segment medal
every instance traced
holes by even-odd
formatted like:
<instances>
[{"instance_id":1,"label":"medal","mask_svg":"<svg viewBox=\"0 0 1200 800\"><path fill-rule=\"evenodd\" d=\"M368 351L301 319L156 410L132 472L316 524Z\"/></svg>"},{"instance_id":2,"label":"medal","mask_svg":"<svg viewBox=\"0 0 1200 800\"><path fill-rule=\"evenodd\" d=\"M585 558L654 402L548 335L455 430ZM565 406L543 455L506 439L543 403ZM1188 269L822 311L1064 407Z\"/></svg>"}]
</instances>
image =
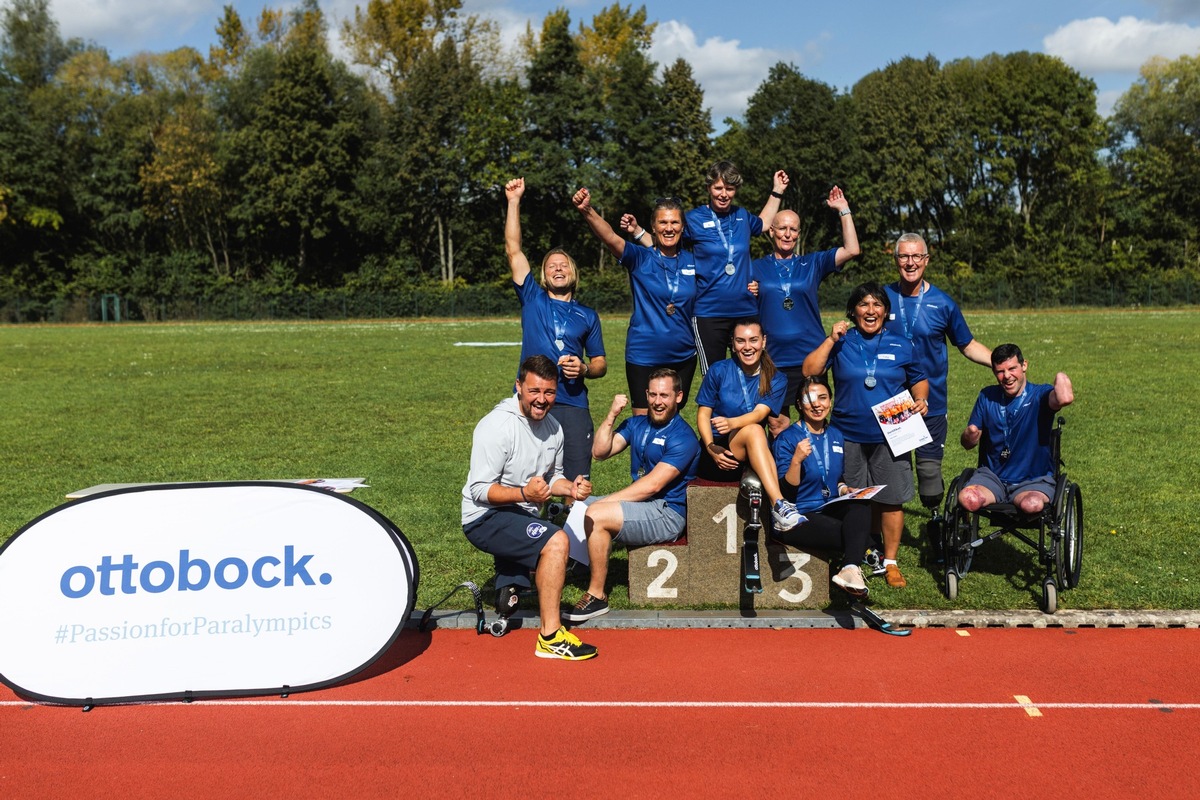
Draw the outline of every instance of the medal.
<instances>
[{"instance_id":1,"label":"medal","mask_svg":"<svg viewBox=\"0 0 1200 800\"><path fill-rule=\"evenodd\" d=\"M734 275L736 271L736 266L732 263L728 263L725 267L725 273L730 276Z\"/></svg>"},{"instance_id":2,"label":"medal","mask_svg":"<svg viewBox=\"0 0 1200 800\"><path fill-rule=\"evenodd\" d=\"M792 310L794 306L794 301L789 297L785 297L782 303L784 309L788 311Z\"/></svg>"},{"instance_id":3,"label":"medal","mask_svg":"<svg viewBox=\"0 0 1200 800\"><path fill-rule=\"evenodd\" d=\"M674 315L676 312L676 308L673 303L669 303L666 307L666 313L669 315Z\"/></svg>"},{"instance_id":4,"label":"medal","mask_svg":"<svg viewBox=\"0 0 1200 800\"><path fill-rule=\"evenodd\" d=\"M873 389L877 384L876 378L872 375L868 375L864 380L864 385L869 389Z\"/></svg>"},{"instance_id":5,"label":"medal","mask_svg":"<svg viewBox=\"0 0 1200 800\"><path fill-rule=\"evenodd\" d=\"M1001 451L1000 456L1001 461L1003 462L1007 461L1011 454L1010 450L1006 447Z\"/></svg>"},{"instance_id":6,"label":"medal","mask_svg":"<svg viewBox=\"0 0 1200 800\"><path fill-rule=\"evenodd\" d=\"M830 490L826 487L823 486L821 491L822 499L828 499L830 495Z\"/></svg>"},{"instance_id":7,"label":"medal","mask_svg":"<svg viewBox=\"0 0 1200 800\"><path fill-rule=\"evenodd\" d=\"M564 350L565 344L562 339L556 339L554 343L559 351Z\"/></svg>"},{"instance_id":8,"label":"medal","mask_svg":"<svg viewBox=\"0 0 1200 800\"><path fill-rule=\"evenodd\" d=\"M645 469L640 467L637 471L637 476L639 479L643 477L646 473Z\"/></svg>"}]
</instances>

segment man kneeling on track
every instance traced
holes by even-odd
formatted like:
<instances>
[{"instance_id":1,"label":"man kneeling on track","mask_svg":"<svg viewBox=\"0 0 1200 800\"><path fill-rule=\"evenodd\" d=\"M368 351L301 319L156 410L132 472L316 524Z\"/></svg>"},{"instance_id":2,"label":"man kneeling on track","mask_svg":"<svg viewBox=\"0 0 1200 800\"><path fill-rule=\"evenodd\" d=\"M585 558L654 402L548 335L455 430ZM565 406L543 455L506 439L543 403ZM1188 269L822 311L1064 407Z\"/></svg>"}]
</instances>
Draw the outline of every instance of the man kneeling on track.
<instances>
[{"instance_id":1,"label":"man kneeling on track","mask_svg":"<svg viewBox=\"0 0 1200 800\"><path fill-rule=\"evenodd\" d=\"M563 606L562 619L572 622L579 622L607 613L609 609L605 588L610 548L614 541L630 547L673 541L683 533L686 525L686 487L695 476L700 454L699 441L689 425L677 413L683 399L682 380L673 369L659 368L650 373L646 393L648 413L627 418L613 431L615 420L629 403L624 394L615 395L608 415L594 435L592 450L593 459L601 461L631 448L630 478L634 481L628 487L606 496L589 498L584 522L591 571L588 590L574 606Z\"/></svg>"},{"instance_id":2,"label":"man kneeling on track","mask_svg":"<svg viewBox=\"0 0 1200 800\"><path fill-rule=\"evenodd\" d=\"M972 513L995 503L1011 503L1026 514L1037 515L1054 499L1055 491L1050 436L1055 412L1074 401L1072 382L1064 372L1057 373L1053 385L1028 383L1026 376L1028 365L1016 344L1003 344L992 350L991 361L998 385L982 388L960 442L966 450L981 444L980 466L959 493L959 504Z\"/></svg>"},{"instance_id":3,"label":"man kneeling on track","mask_svg":"<svg viewBox=\"0 0 1200 800\"><path fill-rule=\"evenodd\" d=\"M534 355L520 364L516 395L502 401L478 423L474 431L469 472L462 494L462 525L469 542L495 558L497 595L529 586L529 570L535 570L540 618L540 631L535 648L536 657L587 660L597 655L597 647L583 643L560 624L559 613L569 551L568 534L556 525L537 516L540 506L553 495L585 500L591 493L592 485L583 475L570 482L563 475L563 434L560 424L547 414L557 396L558 366L544 355Z\"/></svg>"}]
</instances>

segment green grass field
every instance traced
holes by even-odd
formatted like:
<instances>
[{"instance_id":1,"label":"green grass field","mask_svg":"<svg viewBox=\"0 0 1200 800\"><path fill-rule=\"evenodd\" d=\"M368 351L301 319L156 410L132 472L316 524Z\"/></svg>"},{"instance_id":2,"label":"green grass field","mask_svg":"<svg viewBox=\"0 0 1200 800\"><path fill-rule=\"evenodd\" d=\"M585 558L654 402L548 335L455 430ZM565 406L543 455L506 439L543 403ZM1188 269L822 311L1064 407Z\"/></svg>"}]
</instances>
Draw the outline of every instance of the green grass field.
<instances>
[{"instance_id":1,"label":"green grass field","mask_svg":"<svg viewBox=\"0 0 1200 800\"><path fill-rule=\"evenodd\" d=\"M63 502L67 492L98 483L366 476L371 487L353 495L391 518L416 548L423 575L418 602L426 606L463 578L482 583L491 577L490 559L468 545L459 525L459 502L474 425L510 388L519 348L455 346L457 342L517 342L520 324L515 318L481 322L311 323L40 326L0 327L0 436L6 477L0 487L0 541L40 514ZM1064 608L1200 608L1200 579L1195 571L1200 444L1190 400L1200 395L1200 332L1196 310L969 313L975 336L990 347L1008 340L1023 346L1034 382L1048 382L1059 368L1072 375L1077 402L1065 411L1064 458L1085 499L1084 570L1080 587L1059 597ZM927 516L913 501L902 558L910 587L892 591L877 580L872 594L879 608L1034 608L1041 577L1030 549L1003 539L984 546L953 607L939 592L940 573L920 565L919 527ZM955 355L951 373L951 419L945 471L948 479L974 461L956 443L979 387L993 380L989 371ZM623 353L626 319L604 318L609 376L591 384L593 413L599 421L614 393L625 391ZM617 489L628 479L625 456L595 466L592 476L599 494ZM627 605L623 569L614 568L613 606Z\"/></svg>"}]
</instances>

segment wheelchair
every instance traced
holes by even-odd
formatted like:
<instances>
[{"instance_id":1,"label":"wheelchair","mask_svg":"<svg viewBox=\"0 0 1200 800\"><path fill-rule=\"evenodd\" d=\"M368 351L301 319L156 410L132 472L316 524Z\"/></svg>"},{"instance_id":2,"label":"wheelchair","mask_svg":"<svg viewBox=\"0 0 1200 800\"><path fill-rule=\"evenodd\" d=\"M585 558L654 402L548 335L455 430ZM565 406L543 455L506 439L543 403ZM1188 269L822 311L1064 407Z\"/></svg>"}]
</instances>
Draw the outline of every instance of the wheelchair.
<instances>
[{"instance_id":1,"label":"wheelchair","mask_svg":"<svg viewBox=\"0 0 1200 800\"><path fill-rule=\"evenodd\" d=\"M942 548L944 560L944 593L951 602L958 598L960 582L970 570L976 549L986 541L1009 534L1036 550L1039 563L1045 567L1046 575L1042 582L1041 610L1048 615L1057 611L1059 591L1072 589L1078 584L1081 572L1083 549L1083 499L1078 485L1068 480L1061 456L1061 433L1066 420L1060 416L1049 434L1056 491L1054 501L1036 515L1025 514L1010 503L997 503L973 513L960 506L958 500L959 491L968 485L975 469L967 469L952 481L946 494ZM982 529L997 528L989 532L981 533L981 521L988 523Z\"/></svg>"}]
</instances>

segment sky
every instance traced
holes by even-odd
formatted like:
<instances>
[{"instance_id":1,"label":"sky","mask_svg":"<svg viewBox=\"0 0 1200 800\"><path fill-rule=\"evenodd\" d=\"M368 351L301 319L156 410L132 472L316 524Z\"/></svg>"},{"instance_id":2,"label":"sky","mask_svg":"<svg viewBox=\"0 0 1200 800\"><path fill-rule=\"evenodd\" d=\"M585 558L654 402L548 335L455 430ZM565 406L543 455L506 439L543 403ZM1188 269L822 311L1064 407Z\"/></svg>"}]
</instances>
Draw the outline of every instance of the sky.
<instances>
[{"instance_id":1,"label":"sky","mask_svg":"<svg viewBox=\"0 0 1200 800\"><path fill-rule=\"evenodd\" d=\"M1200 0L1010 0L984 3L977 0L917 0L859 0L849 3L807 0L753 3L705 0L656 0L644 3L650 20L658 23L651 55L663 67L681 56L690 61L719 132L726 117L741 117L748 99L776 62L792 63L806 76L847 92L859 78L906 56L921 58L931 54L941 62L1024 50L1057 56L1097 84L1098 110L1106 116L1120 95L1137 81L1139 67L1152 56L1200 55ZM159 52L190 44L206 54L224 5L233 4L249 27L264 7L291 9L289 0L50 0L63 37L80 37L104 47L117 58L143 50ZM530 21L537 31L546 13L561 6L569 11L574 29L613 0L465 0L463 12L494 19L506 41L515 42ZM337 27L367 0L321 0L321 7ZM336 33L329 38L336 53L341 49Z\"/></svg>"}]
</instances>

